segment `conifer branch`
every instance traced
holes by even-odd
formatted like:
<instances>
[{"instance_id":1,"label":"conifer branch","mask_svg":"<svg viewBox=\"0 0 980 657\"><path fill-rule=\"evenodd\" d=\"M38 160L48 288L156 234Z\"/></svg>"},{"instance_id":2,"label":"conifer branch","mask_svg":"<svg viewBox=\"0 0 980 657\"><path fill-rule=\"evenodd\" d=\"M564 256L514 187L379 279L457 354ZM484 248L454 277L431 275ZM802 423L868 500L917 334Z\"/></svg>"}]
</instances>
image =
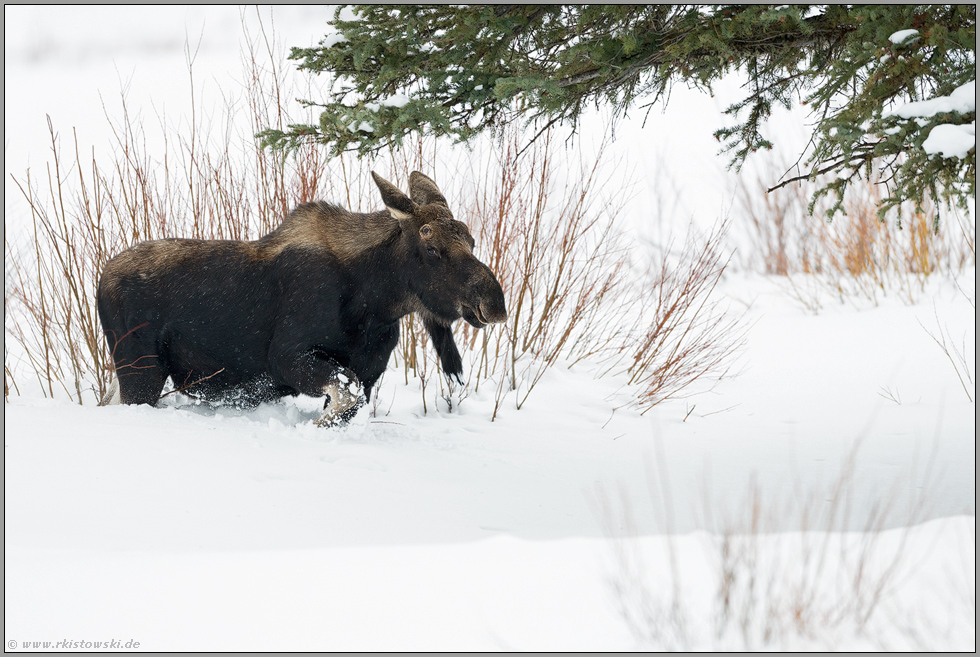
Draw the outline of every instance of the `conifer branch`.
<instances>
[{"instance_id":1,"label":"conifer branch","mask_svg":"<svg viewBox=\"0 0 980 657\"><path fill-rule=\"evenodd\" d=\"M762 133L774 107L806 104L814 118L813 131L797 162L806 160L811 173L779 182L773 190L802 179L833 173L844 174L818 186L817 194L833 193L839 199L830 212L837 212L850 179L843 167L884 163L892 185L881 211L908 201L920 206L929 197L963 206L975 196L975 146L962 157L934 157L922 147L931 129L941 123L963 125L975 121L975 112L945 114L920 126L888 114L884 109L949 93L975 80L976 5L466 5L356 5L356 20L343 20L337 12L329 22L343 39L331 38L315 48L294 48L291 55L302 69L335 76L334 88L318 106L322 109L316 124L263 131L263 144L273 148L295 148L311 139L327 145L334 154L354 150L364 154L394 145L413 132L447 137L463 142L516 121L569 125L574 133L585 107L611 104L615 121L634 107L669 100L672 84L681 83L707 91L735 71L749 77L746 95L726 111L737 123L714 132L737 169L756 151L775 147ZM889 36L906 29L917 30L916 38L894 44ZM407 103L388 103L395 96L407 98ZM868 135L879 135L871 146Z\"/></svg>"}]
</instances>

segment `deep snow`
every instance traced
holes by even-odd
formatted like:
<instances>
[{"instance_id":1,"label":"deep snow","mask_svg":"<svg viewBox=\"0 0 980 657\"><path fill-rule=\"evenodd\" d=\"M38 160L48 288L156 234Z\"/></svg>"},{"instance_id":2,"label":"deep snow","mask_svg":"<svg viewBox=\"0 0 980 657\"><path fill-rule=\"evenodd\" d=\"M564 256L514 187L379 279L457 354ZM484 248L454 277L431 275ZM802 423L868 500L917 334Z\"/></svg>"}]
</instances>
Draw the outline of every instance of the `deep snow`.
<instances>
[{"instance_id":1,"label":"deep snow","mask_svg":"<svg viewBox=\"0 0 980 657\"><path fill-rule=\"evenodd\" d=\"M862 310L844 308L813 317L789 305L771 280L734 277L725 288L754 298L741 375L721 382L710 394L660 405L645 416L620 407L624 392L615 378L593 379L585 368L551 370L527 405L489 422L493 399L471 397L455 412L422 414L416 387L385 381L377 418L363 411L347 430L323 431L310 423L319 414L316 399L265 406L249 413L184 406L98 408L27 397L13 398L5 408L6 623L8 640L115 637L140 640L146 649L579 649L792 647L960 648L973 646L975 472L974 407L925 329L932 307L893 304ZM900 575L887 580L887 599L862 633L815 620L815 636L788 630L768 640L712 626L723 536L734 531L767 546L785 531L807 541L801 530L867 531L855 544L877 541L869 569L888 567L887 553L903 544ZM616 581L647 585L668 618L671 572L680 580L689 628L684 636L669 628L646 642L633 635L617 612ZM951 331L968 330L973 320L969 305L950 294L935 308ZM616 558L615 537L626 537L653 574L634 576ZM785 538L776 559L792 575L801 550ZM669 535L684 563L669 569ZM839 576L819 572L812 580L827 587ZM835 572L842 551L834 548L828 571ZM894 613L916 620L914 634Z\"/></svg>"},{"instance_id":2,"label":"deep snow","mask_svg":"<svg viewBox=\"0 0 980 657\"><path fill-rule=\"evenodd\" d=\"M704 394L662 404L643 416L625 405L631 392L617 376L596 379L590 364L550 370L520 412L510 402L491 424L492 397L475 393L452 414L441 408L424 414L417 387L390 375L381 387L377 415L363 411L347 429L326 431L312 425L320 403L305 398L250 411L212 411L172 397L161 408L95 407L39 398L21 376L24 394L5 403L5 640L9 649L31 649L33 642L135 640L146 650L373 650L721 648L975 649L975 412L949 362L930 336L943 328L975 354L975 310L950 281L934 281L916 306L891 298L843 305L827 297L818 316L798 306L781 281L742 273L728 275L718 291L745 313L746 342L731 376ZM98 145L106 129L98 94L113 98L121 80L132 80L131 103L146 113L184 106L183 40L202 38L195 75L225 80L239 72L237 9L57 9L5 7L5 167L8 174L43 163L48 148L44 113ZM642 171L666 152L685 201L677 219L715 217L726 203L711 131L719 119L715 101L678 93L669 113L651 116L646 128L623 124L619 146ZM316 9L277 11L276 29L288 45L316 39ZM858 629L851 608L879 581L886 586L866 625ZM732 598L737 608L726 625L717 605L726 565L733 568ZM18 230L25 218L6 178L6 230ZM801 591L816 591L799 627L788 616ZM640 204L657 195L653 182L636 193ZM976 298L972 269L958 283ZM901 556L892 577L882 577L896 553ZM760 581L754 594L744 589L752 574ZM655 621L627 624L647 610Z\"/></svg>"}]
</instances>

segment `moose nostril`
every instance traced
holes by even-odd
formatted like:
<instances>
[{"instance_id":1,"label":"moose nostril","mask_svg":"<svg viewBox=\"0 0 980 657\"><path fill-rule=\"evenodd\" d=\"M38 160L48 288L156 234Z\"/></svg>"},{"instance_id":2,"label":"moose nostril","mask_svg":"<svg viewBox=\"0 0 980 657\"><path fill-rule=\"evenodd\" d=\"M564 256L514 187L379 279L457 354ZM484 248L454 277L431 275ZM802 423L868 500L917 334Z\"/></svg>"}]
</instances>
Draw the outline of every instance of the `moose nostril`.
<instances>
[{"instance_id":1,"label":"moose nostril","mask_svg":"<svg viewBox=\"0 0 980 657\"><path fill-rule=\"evenodd\" d=\"M479 306L480 315L481 315L485 323L497 323L505 321L507 318L507 313L504 307L497 308L481 303Z\"/></svg>"}]
</instances>

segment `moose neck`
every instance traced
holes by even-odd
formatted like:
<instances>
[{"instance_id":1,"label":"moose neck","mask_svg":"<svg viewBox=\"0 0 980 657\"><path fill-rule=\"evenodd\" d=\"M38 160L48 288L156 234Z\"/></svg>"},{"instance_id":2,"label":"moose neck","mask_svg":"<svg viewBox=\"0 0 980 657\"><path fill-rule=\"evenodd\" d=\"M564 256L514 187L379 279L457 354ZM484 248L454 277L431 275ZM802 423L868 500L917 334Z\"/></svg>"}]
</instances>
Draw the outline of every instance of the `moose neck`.
<instances>
[{"instance_id":1,"label":"moose neck","mask_svg":"<svg viewBox=\"0 0 980 657\"><path fill-rule=\"evenodd\" d=\"M362 253L356 260L356 267L363 283L367 311L383 321L396 321L403 316L422 309L421 303L418 297L412 290L408 282L416 266L400 231L382 243Z\"/></svg>"}]
</instances>

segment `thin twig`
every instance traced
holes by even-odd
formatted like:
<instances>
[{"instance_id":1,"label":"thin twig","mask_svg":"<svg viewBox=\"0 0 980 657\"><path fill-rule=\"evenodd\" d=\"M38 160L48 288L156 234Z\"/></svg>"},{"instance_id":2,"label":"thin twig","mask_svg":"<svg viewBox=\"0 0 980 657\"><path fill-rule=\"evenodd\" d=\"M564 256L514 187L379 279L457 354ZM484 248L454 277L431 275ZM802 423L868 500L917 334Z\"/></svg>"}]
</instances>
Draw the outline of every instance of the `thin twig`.
<instances>
[{"instance_id":1,"label":"thin twig","mask_svg":"<svg viewBox=\"0 0 980 657\"><path fill-rule=\"evenodd\" d=\"M184 391L202 382L212 378L223 372L227 368L222 368L209 375L201 378L191 383L167 392L160 396L161 399L171 394Z\"/></svg>"}]
</instances>

